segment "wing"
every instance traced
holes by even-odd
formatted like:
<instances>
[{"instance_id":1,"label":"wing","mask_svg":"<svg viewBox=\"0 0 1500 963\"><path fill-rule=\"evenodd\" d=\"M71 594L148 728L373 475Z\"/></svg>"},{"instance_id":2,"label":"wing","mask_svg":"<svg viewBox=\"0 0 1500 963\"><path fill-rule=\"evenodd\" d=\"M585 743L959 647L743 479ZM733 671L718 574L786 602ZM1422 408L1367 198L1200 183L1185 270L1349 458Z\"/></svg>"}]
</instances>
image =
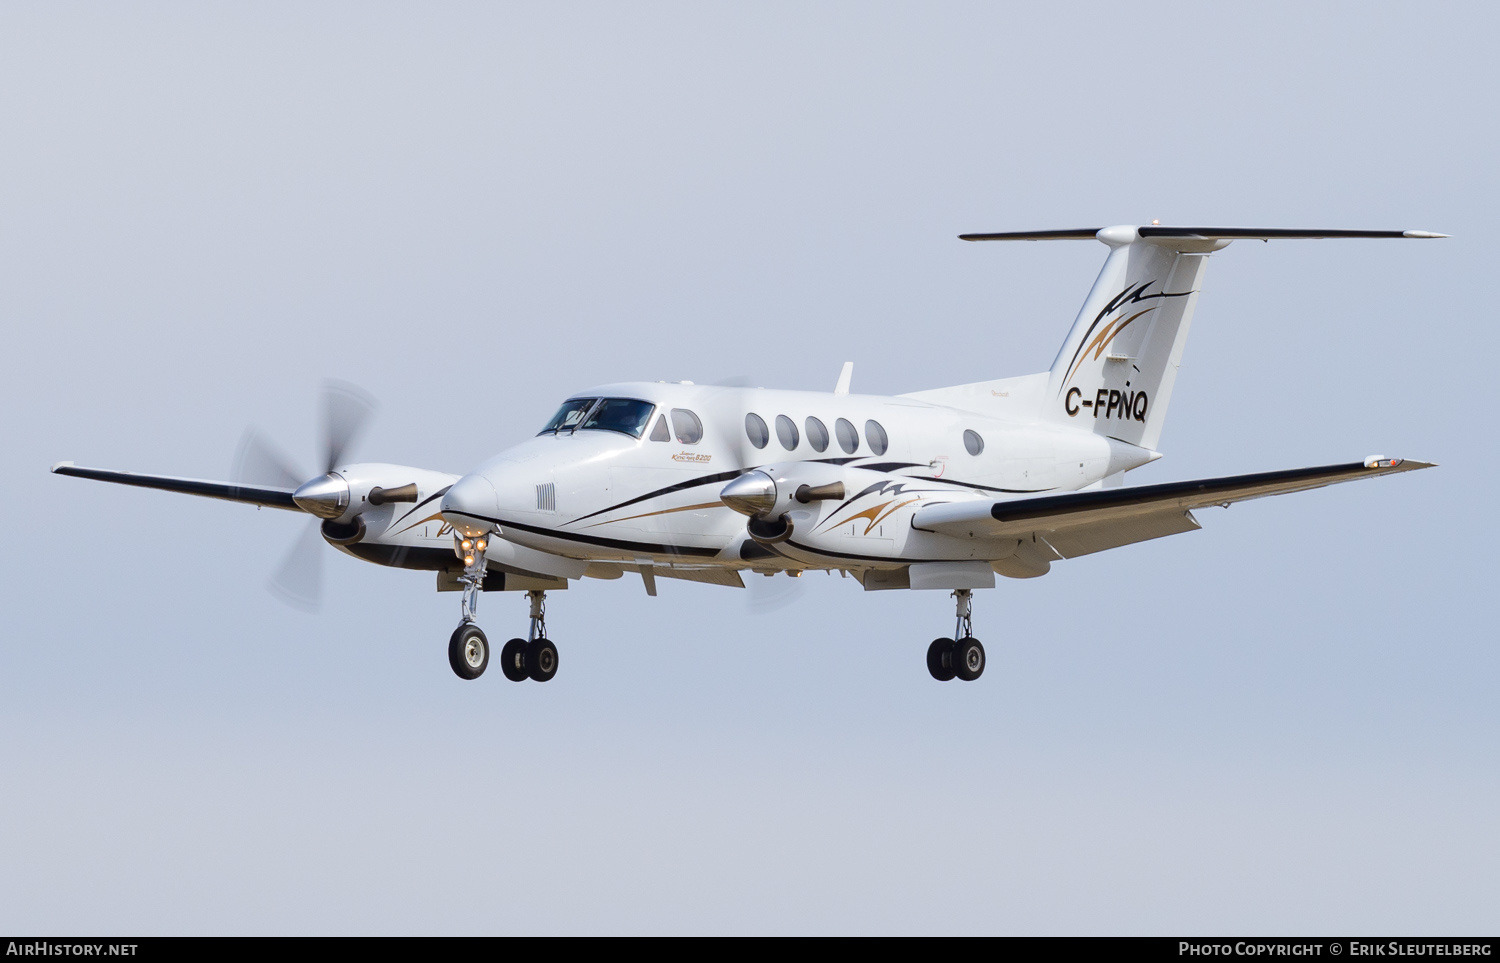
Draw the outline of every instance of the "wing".
<instances>
[{"instance_id":1,"label":"wing","mask_svg":"<svg viewBox=\"0 0 1500 963\"><path fill-rule=\"evenodd\" d=\"M1371 457L1362 462L1125 488L1002 501L954 502L920 509L911 520L914 528L953 536L991 539L1030 538L1035 535L1052 547L1058 557L1068 558L1200 528L1189 512L1195 508L1226 505L1251 499L1313 489L1339 483L1431 467L1430 463Z\"/></svg>"},{"instance_id":2,"label":"wing","mask_svg":"<svg viewBox=\"0 0 1500 963\"><path fill-rule=\"evenodd\" d=\"M292 499L293 489L239 485L233 483L165 476L151 475L120 471L80 467L70 462L60 462L51 469L53 473L121 484L203 496L295 511L301 511Z\"/></svg>"}]
</instances>

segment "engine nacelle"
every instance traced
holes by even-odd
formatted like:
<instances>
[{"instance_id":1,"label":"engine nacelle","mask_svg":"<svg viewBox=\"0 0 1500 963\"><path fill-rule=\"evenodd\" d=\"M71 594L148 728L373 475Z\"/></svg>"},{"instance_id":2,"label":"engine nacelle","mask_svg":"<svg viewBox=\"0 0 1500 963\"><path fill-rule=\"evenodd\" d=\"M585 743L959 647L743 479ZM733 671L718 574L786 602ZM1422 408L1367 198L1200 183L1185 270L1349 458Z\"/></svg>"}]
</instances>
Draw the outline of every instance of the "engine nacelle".
<instances>
[{"instance_id":1,"label":"engine nacelle","mask_svg":"<svg viewBox=\"0 0 1500 963\"><path fill-rule=\"evenodd\" d=\"M788 512L819 500L844 499L843 469L839 466L807 462L793 462L782 465L770 465L748 472L733 480L720 491L720 498L727 507L755 519L775 519Z\"/></svg>"},{"instance_id":2,"label":"engine nacelle","mask_svg":"<svg viewBox=\"0 0 1500 963\"><path fill-rule=\"evenodd\" d=\"M770 465L748 472L733 480L721 490L720 498L726 506L749 517L747 532L751 538L760 543L770 545L785 541L791 537L797 516L808 517L807 506L818 501L845 498L843 471L839 466L806 462L795 462L782 465Z\"/></svg>"},{"instance_id":3,"label":"engine nacelle","mask_svg":"<svg viewBox=\"0 0 1500 963\"><path fill-rule=\"evenodd\" d=\"M435 494L452 484L452 476L414 467L377 463L362 463L340 467L301 485L292 497L300 508L324 520L322 529L325 539L338 547L353 544L366 539L367 520L373 520L375 532L382 530L385 524L379 520Z\"/></svg>"}]
</instances>

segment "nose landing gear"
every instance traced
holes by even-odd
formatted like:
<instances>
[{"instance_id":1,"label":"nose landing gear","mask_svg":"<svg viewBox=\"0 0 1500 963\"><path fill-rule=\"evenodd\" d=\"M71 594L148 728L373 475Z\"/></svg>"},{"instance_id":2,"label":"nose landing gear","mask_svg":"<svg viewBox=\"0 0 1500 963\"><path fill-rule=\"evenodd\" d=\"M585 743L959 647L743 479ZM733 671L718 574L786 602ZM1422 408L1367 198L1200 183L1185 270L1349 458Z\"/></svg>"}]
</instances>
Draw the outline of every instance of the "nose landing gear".
<instances>
[{"instance_id":1,"label":"nose landing gear","mask_svg":"<svg viewBox=\"0 0 1500 963\"><path fill-rule=\"evenodd\" d=\"M982 644L972 637L972 623L971 614L972 592L968 589L955 590L957 624L954 638L940 638L932 641L927 653L927 666L932 677L938 681L949 681L955 678L970 681L978 679L984 670L986 658Z\"/></svg>"}]
</instances>

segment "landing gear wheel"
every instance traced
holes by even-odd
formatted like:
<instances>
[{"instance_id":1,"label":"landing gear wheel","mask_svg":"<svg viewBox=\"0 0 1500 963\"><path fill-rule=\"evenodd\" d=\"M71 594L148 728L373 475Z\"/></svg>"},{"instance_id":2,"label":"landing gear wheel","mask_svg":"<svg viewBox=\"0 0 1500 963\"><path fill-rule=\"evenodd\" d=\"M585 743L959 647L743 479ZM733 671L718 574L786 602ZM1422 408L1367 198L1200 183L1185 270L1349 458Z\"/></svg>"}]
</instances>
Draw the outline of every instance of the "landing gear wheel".
<instances>
[{"instance_id":1,"label":"landing gear wheel","mask_svg":"<svg viewBox=\"0 0 1500 963\"><path fill-rule=\"evenodd\" d=\"M544 638L536 638L526 646L525 665L530 678L539 682L545 682L551 680L558 670L558 653L554 643Z\"/></svg>"},{"instance_id":2,"label":"landing gear wheel","mask_svg":"<svg viewBox=\"0 0 1500 963\"><path fill-rule=\"evenodd\" d=\"M460 678L468 680L477 679L485 671L489 657L489 647L485 634L473 623L465 622L459 626L451 636L448 651L451 668Z\"/></svg>"},{"instance_id":3,"label":"landing gear wheel","mask_svg":"<svg viewBox=\"0 0 1500 963\"><path fill-rule=\"evenodd\" d=\"M952 680L957 673L953 659L955 641L944 637L933 640L927 652L927 666L932 677L937 681L944 682Z\"/></svg>"},{"instance_id":4,"label":"landing gear wheel","mask_svg":"<svg viewBox=\"0 0 1500 963\"><path fill-rule=\"evenodd\" d=\"M500 662L503 673L507 679L513 682L525 681L529 676L526 657L527 643L525 639L513 638L502 647Z\"/></svg>"},{"instance_id":5,"label":"landing gear wheel","mask_svg":"<svg viewBox=\"0 0 1500 963\"><path fill-rule=\"evenodd\" d=\"M952 664L958 677L965 681L973 681L979 678L985 666L985 653L982 645L978 640L971 637L965 637L955 642L952 651Z\"/></svg>"}]
</instances>

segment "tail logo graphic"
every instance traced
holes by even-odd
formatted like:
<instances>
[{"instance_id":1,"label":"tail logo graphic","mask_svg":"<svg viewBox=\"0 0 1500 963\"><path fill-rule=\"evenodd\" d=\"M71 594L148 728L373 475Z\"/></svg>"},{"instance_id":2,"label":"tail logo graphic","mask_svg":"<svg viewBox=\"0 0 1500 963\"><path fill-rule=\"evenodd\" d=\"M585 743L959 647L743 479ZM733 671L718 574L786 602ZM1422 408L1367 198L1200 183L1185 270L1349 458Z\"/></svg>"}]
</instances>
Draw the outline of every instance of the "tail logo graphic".
<instances>
[{"instance_id":1,"label":"tail logo graphic","mask_svg":"<svg viewBox=\"0 0 1500 963\"><path fill-rule=\"evenodd\" d=\"M1073 378L1085 360L1098 360L1112 341L1132 323L1161 305L1152 305L1126 316L1130 305L1157 299L1185 297L1194 292L1169 292L1145 293L1157 281L1151 280L1136 285L1128 286L1104 306L1084 334L1059 389L1060 394ZM1078 406L1071 402L1073 392L1082 393L1079 389L1073 388L1068 391L1070 415L1076 415ZM1118 407L1118 399L1115 404L1108 404L1112 413ZM1117 310L1118 315L1105 323L1105 319ZM1132 401L1130 409L1132 418L1136 403ZM1137 420L1145 420L1143 411ZM1097 416L1097 405L1092 405Z\"/></svg>"}]
</instances>

